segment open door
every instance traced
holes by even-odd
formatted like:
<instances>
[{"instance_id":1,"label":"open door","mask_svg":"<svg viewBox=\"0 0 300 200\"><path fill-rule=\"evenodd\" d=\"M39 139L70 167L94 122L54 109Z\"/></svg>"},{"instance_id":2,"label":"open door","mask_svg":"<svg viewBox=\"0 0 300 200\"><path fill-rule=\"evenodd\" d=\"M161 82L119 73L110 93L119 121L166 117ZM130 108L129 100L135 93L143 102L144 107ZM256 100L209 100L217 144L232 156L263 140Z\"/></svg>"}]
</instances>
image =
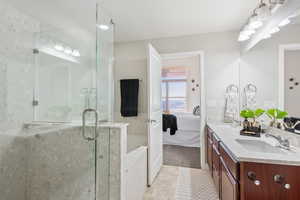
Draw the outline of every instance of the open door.
<instances>
[{"instance_id":1,"label":"open door","mask_svg":"<svg viewBox=\"0 0 300 200\"><path fill-rule=\"evenodd\" d=\"M150 187L159 172L162 166L163 162L163 151L162 120L161 97L161 68L162 64L160 55L153 47L150 43L148 46L148 107L148 184Z\"/></svg>"}]
</instances>

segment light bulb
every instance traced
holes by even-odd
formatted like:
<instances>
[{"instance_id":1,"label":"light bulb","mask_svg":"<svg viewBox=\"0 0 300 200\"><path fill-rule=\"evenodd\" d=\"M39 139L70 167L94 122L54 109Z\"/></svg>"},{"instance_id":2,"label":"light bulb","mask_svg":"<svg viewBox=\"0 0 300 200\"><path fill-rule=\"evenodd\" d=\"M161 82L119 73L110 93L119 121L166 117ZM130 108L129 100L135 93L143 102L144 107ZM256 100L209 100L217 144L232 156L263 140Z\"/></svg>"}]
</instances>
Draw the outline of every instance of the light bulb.
<instances>
[{"instance_id":1,"label":"light bulb","mask_svg":"<svg viewBox=\"0 0 300 200\"><path fill-rule=\"evenodd\" d=\"M76 57L80 57L80 52L77 50L73 50L72 55Z\"/></svg>"},{"instance_id":2,"label":"light bulb","mask_svg":"<svg viewBox=\"0 0 300 200\"><path fill-rule=\"evenodd\" d=\"M278 26L282 27L287 25L292 22L290 20L289 18L288 18L284 20L278 25Z\"/></svg>"},{"instance_id":3,"label":"light bulb","mask_svg":"<svg viewBox=\"0 0 300 200\"><path fill-rule=\"evenodd\" d=\"M64 53L68 54L72 54L72 49L70 47L66 47L64 51Z\"/></svg>"},{"instance_id":4,"label":"light bulb","mask_svg":"<svg viewBox=\"0 0 300 200\"><path fill-rule=\"evenodd\" d=\"M58 51L64 51L64 49L63 45L59 44L56 44L54 48Z\"/></svg>"},{"instance_id":5,"label":"light bulb","mask_svg":"<svg viewBox=\"0 0 300 200\"><path fill-rule=\"evenodd\" d=\"M240 35L238 39L239 42L242 42L250 39L251 38L247 35L241 34Z\"/></svg>"},{"instance_id":6,"label":"light bulb","mask_svg":"<svg viewBox=\"0 0 300 200\"><path fill-rule=\"evenodd\" d=\"M97 26L100 28L100 29L105 31L109 29L109 26L104 24L101 24Z\"/></svg>"},{"instance_id":7,"label":"light bulb","mask_svg":"<svg viewBox=\"0 0 300 200\"><path fill-rule=\"evenodd\" d=\"M271 34L265 34L263 37L263 39L267 39L271 38Z\"/></svg>"},{"instance_id":8,"label":"light bulb","mask_svg":"<svg viewBox=\"0 0 300 200\"><path fill-rule=\"evenodd\" d=\"M254 13L254 16L253 14L249 21L249 27L252 29L256 29L260 28L263 24L263 23L259 18L256 13L255 15Z\"/></svg>"},{"instance_id":9,"label":"light bulb","mask_svg":"<svg viewBox=\"0 0 300 200\"><path fill-rule=\"evenodd\" d=\"M274 34L280 31L279 27L273 27L275 28L271 29L270 34Z\"/></svg>"}]
</instances>

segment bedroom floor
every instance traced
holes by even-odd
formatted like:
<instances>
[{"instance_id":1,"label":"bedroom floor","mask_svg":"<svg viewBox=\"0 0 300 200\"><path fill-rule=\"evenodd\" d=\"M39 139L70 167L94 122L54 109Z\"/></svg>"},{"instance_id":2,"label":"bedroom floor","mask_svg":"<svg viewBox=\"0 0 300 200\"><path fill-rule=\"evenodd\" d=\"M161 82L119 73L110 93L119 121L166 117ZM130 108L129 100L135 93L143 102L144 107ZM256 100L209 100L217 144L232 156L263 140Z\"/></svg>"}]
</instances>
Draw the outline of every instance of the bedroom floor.
<instances>
[{"instance_id":1,"label":"bedroom floor","mask_svg":"<svg viewBox=\"0 0 300 200\"><path fill-rule=\"evenodd\" d=\"M206 170L187 168L172 166L163 166L158 176L152 186L148 188L144 196L144 200L218 200L218 196L212 180L208 171Z\"/></svg>"},{"instance_id":2,"label":"bedroom floor","mask_svg":"<svg viewBox=\"0 0 300 200\"><path fill-rule=\"evenodd\" d=\"M164 165L175 166L193 168L201 169L200 162L200 148L194 147L187 147L172 145L163 145L163 153Z\"/></svg>"}]
</instances>

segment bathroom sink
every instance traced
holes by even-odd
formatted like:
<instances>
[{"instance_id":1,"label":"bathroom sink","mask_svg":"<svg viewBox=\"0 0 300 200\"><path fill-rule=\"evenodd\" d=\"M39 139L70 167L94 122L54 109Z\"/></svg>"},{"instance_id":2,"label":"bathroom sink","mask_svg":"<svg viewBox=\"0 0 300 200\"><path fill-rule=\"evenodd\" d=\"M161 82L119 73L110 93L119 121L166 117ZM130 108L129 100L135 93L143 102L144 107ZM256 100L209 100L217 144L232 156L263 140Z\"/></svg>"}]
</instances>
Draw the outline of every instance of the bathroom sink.
<instances>
[{"instance_id":1,"label":"bathroom sink","mask_svg":"<svg viewBox=\"0 0 300 200\"><path fill-rule=\"evenodd\" d=\"M263 141L257 140L250 140L240 139L236 139L236 141L240 144L246 149L249 151L253 152L268 153L282 154L286 154L286 152L282 149L278 148L280 147L273 146Z\"/></svg>"}]
</instances>

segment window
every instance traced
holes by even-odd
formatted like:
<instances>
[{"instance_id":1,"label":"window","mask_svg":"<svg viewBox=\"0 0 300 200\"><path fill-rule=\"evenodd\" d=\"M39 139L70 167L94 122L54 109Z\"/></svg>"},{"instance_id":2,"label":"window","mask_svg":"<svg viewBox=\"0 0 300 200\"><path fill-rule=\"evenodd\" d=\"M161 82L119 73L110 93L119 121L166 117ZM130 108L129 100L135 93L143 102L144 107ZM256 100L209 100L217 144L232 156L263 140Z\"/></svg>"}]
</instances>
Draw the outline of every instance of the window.
<instances>
[{"instance_id":1,"label":"window","mask_svg":"<svg viewBox=\"0 0 300 200\"><path fill-rule=\"evenodd\" d=\"M187 81L186 76L187 72L185 67L169 67L163 69L162 78L162 103L163 111L166 112L183 112L187 111Z\"/></svg>"}]
</instances>

